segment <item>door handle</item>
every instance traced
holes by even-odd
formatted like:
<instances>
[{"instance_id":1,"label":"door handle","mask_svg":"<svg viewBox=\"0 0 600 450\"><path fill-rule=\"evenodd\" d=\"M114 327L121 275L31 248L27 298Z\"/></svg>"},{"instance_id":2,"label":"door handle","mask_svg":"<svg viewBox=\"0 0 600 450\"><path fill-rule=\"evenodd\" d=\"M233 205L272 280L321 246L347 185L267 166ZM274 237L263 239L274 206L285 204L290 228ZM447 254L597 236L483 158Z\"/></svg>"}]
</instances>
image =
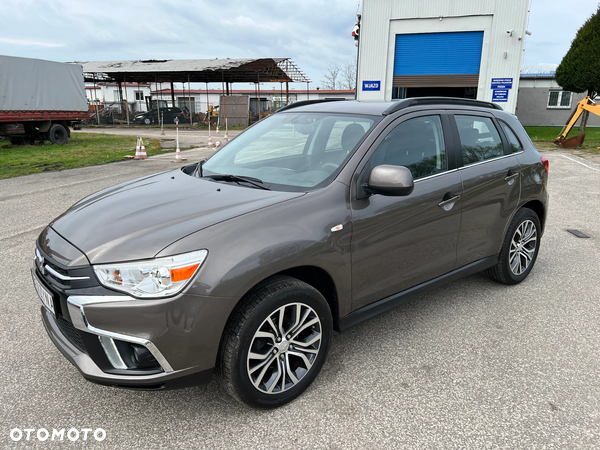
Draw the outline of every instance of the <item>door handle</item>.
<instances>
[{"instance_id":1,"label":"door handle","mask_svg":"<svg viewBox=\"0 0 600 450\"><path fill-rule=\"evenodd\" d=\"M518 176L519 176L519 172L513 173L512 174L510 170L509 173L509 174L504 178L508 185L512 185L515 181Z\"/></svg>"},{"instance_id":2,"label":"door handle","mask_svg":"<svg viewBox=\"0 0 600 450\"><path fill-rule=\"evenodd\" d=\"M455 195L441 202L437 205L446 211L450 211L453 207L457 200L460 199L460 195ZM452 194L448 194L446 195L450 195Z\"/></svg>"}]
</instances>

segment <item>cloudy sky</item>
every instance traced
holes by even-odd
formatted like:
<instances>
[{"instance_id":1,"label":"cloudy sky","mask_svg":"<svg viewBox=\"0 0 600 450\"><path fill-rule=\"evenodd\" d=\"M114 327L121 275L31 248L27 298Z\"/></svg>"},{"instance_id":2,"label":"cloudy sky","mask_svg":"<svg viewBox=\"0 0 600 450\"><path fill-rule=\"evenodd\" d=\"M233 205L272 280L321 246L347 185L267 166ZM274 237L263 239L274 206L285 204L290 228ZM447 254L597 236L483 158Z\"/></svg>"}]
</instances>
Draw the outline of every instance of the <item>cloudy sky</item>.
<instances>
[{"instance_id":1,"label":"cloudy sky","mask_svg":"<svg viewBox=\"0 0 600 450\"><path fill-rule=\"evenodd\" d=\"M332 61L343 65L355 58L356 50L350 34L355 22L359 0L255 0L245 1L215 0L211 1L151 0L140 1L134 0L1 0L0 54L63 61L88 61L138 59L172 59L262 57L291 57L313 82L310 87L320 85L327 64ZM598 0L532 0L529 29L534 34L527 38L524 65L528 68L551 69L560 62L581 24L596 11Z\"/></svg>"}]
</instances>

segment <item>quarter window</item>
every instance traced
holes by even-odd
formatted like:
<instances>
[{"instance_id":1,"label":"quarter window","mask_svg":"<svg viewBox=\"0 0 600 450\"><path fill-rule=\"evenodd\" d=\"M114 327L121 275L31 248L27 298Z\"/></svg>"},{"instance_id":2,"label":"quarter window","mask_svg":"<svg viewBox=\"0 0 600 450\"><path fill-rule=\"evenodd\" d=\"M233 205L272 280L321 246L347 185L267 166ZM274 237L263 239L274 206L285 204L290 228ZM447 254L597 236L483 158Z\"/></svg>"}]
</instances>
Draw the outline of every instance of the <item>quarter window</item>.
<instances>
[{"instance_id":1,"label":"quarter window","mask_svg":"<svg viewBox=\"0 0 600 450\"><path fill-rule=\"evenodd\" d=\"M401 123L392 130L381 143L371 158L370 163L371 168L384 164L404 166L410 170L415 180L447 170L447 161L441 121L439 116L425 116L411 119Z\"/></svg>"},{"instance_id":2,"label":"quarter window","mask_svg":"<svg viewBox=\"0 0 600 450\"><path fill-rule=\"evenodd\" d=\"M548 98L548 108L571 108L572 92L568 91L550 91Z\"/></svg>"},{"instance_id":3,"label":"quarter window","mask_svg":"<svg viewBox=\"0 0 600 450\"><path fill-rule=\"evenodd\" d=\"M456 115L455 118L458 130L462 148L463 162L464 166L499 157L504 155L503 145L499 134L493 122L490 118L484 117L460 115Z\"/></svg>"},{"instance_id":4,"label":"quarter window","mask_svg":"<svg viewBox=\"0 0 600 450\"><path fill-rule=\"evenodd\" d=\"M515 153L523 151L522 145L513 130L504 122L500 120L500 124L509 142L511 149L511 153Z\"/></svg>"}]
</instances>

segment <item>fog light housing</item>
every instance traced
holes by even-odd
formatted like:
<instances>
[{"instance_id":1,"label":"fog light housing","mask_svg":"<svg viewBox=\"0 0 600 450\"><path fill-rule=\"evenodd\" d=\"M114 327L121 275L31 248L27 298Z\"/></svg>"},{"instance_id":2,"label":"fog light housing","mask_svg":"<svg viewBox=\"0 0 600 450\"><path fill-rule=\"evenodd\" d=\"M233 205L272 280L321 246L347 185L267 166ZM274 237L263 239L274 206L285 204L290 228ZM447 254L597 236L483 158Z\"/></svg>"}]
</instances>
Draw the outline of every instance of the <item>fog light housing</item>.
<instances>
[{"instance_id":1,"label":"fog light housing","mask_svg":"<svg viewBox=\"0 0 600 450\"><path fill-rule=\"evenodd\" d=\"M160 366L157 361L149 350L145 347L140 345L134 344L130 344L131 352L131 360L135 367L139 369L158 368Z\"/></svg>"}]
</instances>

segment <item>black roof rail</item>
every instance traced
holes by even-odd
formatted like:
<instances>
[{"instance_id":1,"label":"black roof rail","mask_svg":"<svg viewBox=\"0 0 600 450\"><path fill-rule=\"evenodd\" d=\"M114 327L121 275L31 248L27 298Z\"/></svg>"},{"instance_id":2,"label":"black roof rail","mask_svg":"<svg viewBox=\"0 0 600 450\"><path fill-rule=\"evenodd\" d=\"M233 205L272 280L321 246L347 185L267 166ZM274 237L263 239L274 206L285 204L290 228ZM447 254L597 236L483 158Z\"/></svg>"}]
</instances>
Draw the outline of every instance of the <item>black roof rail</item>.
<instances>
[{"instance_id":1,"label":"black roof rail","mask_svg":"<svg viewBox=\"0 0 600 450\"><path fill-rule=\"evenodd\" d=\"M502 110L502 109L499 105L489 102L471 99L447 97L419 97L415 98L411 98L398 101L384 111L383 115L389 115L411 106L426 105L454 105L478 107Z\"/></svg>"},{"instance_id":2,"label":"black roof rail","mask_svg":"<svg viewBox=\"0 0 600 450\"><path fill-rule=\"evenodd\" d=\"M287 111L287 110L307 105L319 103L338 101L343 101L347 99L341 98L323 98L325 99L308 100L300 101L292 103L283 107L276 111L277 112Z\"/></svg>"}]
</instances>

